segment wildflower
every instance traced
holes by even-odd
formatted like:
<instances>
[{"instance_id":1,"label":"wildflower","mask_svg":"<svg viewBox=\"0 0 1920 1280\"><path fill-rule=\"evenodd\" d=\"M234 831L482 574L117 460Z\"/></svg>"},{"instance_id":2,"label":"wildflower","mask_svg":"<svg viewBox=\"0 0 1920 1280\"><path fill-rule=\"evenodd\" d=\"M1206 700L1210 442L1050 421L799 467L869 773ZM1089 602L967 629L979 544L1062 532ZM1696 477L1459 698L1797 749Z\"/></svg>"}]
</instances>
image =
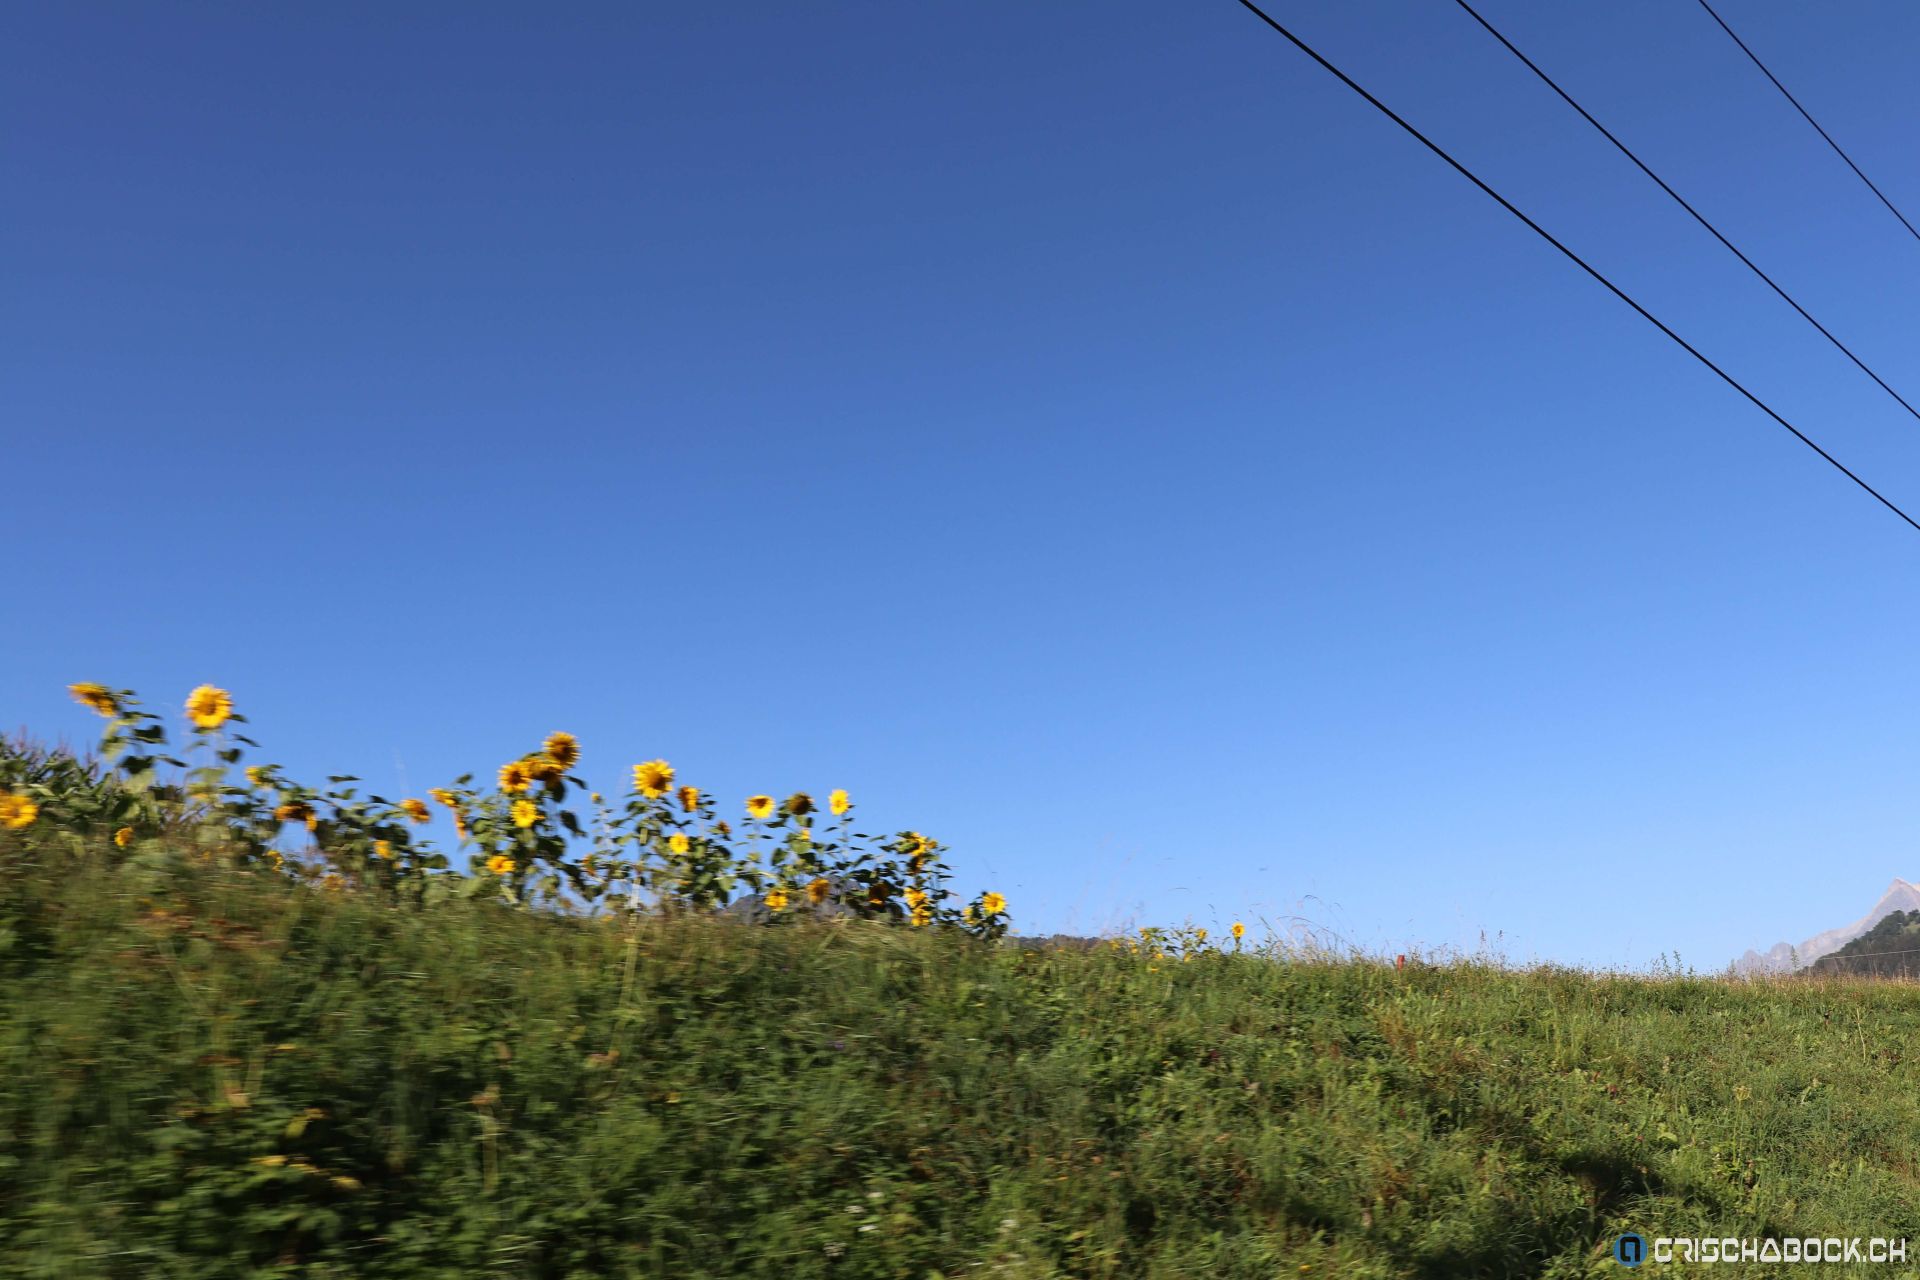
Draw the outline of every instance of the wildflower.
<instances>
[{"instance_id":1,"label":"wildflower","mask_svg":"<svg viewBox=\"0 0 1920 1280\"><path fill-rule=\"evenodd\" d=\"M981 908L985 915L990 917L1005 913L1007 904L1005 898L997 892L987 892L981 898Z\"/></svg>"},{"instance_id":2,"label":"wildflower","mask_svg":"<svg viewBox=\"0 0 1920 1280\"><path fill-rule=\"evenodd\" d=\"M1230 931L1233 937L1237 942L1243 938L1245 933L1245 925L1240 922L1235 922L1231 927Z\"/></svg>"},{"instance_id":3,"label":"wildflower","mask_svg":"<svg viewBox=\"0 0 1920 1280\"><path fill-rule=\"evenodd\" d=\"M805 888L806 895L811 905L818 906L825 902L831 892L831 885L825 877L815 877Z\"/></svg>"},{"instance_id":4,"label":"wildflower","mask_svg":"<svg viewBox=\"0 0 1920 1280\"><path fill-rule=\"evenodd\" d=\"M778 912L786 909L790 902L790 896L785 888L775 887L767 892L764 897L764 903L770 912Z\"/></svg>"},{"instance_id":5,"label":"wildflower","mask_svg":"<svg viewBox=\"0 0 1920 1280\"><path fill-rule=\"evenodd\" d=\"M511 794L526 791L532 779L531 773L525 760L515 760L502 765L498 773L498 784L502 791Z\"/></svg>"},{"instance_id":6,"label":"wildflower","mask_svg":"<svg viewBox=\"0 0 1920 1280\"><path fill-rule=\"evenodd\" d=\"M884 881L878 881L869 887L867 898L868 905L876 908L885 906L891 898L893 893L893 887Z\"/></svg>"},{"instance_id":7,"label":"wildflower","mask_svg":"<svg viewBox=\"0 0 1920 1280\"><path fill-rule=\"evenodd\" d=\"M684 810L690 813L696 811L701 802L701 792L699 788L689 785L682 785L678 791L678 798Z\"/></svg>"},{"instance_id":8,"label":"wildflower","mask_svg":"<svg viewBox=\"0 0 1920 1280\"><path fill-rule=\"evenodd\" d=\"M524 763L530 780L546 783L550 788L556 788L564 775L564 768L557 762L546 756L529 757Z\"/></svg>"},{"instance_id":9,"label":"wildflower","mask_svg":"<svg viewBox=\"0 0 1920 1280\"><path fill-rule=\"evenodd\" d=\"M514 864L512 857L502 854L496 854L489 857L486 863L486 869L492 874L499 876L508 874L513 870Z\"/></svg>"},{"instance_id":10,"label":"wildflower","mask_svg":"<svg viewBox=\"0 0 1920 1280\"><path fill-rule=\"evenodd\" d=\"M913 908L910 917L910 923L912 927L924 927L932 921L932 909L930 905L923 902Z\"/></svg>"},{"instance_id":11,"label":"wildflower","mask_svg":"<svg viewBox=\"0 0 1920 1280\"><path fill-rule=\"evenodd\" d=\"M746 802L746 808L750 817L757 819L765 819L772 814L775 803L771 796L761 794L749 797Z\"/></svg>"},{"instance_id":12,"label":"wildflower","mask_svg":"<svg viewBox=\"0 0 1920 1280\"><path fill-rule=\"evenodd\" d=\"M312 806L302 801L294 801L281 804L274 811L275 820L282 822L303 822L310 831L316 830L317 824L317 816Z\"/></svg>"},{"instance_id":13,"label":"wildflower","mask_svg":"<svg viewBox=\"0 0 1920 1280\"><path fill-rule=\"evenodd\" d=\"M675 855L684 856L691 851L691 842L688 836L683 833L676 832L669 836L668 841L669 851Z\"/></svg>"},{"instance_id":14,"label":"wildflower","mask_svg":"<svg viewBox=\"0 0 1920 1280\"><path fill-rule=\"evenodd\" d=\"M123 827L116 831L113 837L113 841L116 846L122 848L128 847L136 835L131 827Z\"/></svg>"},{"instance_id":15,"label":"wildflower","mask_svg":"<svg viewBox=\"0 0 1920 1280\"><path fill-rule=\"evenodd\" d=\"M1197 928L1195 931L1195 937L1197 942L1204 943L1208 936L1208 931L1204 928Z\"/></svg>"},{"instance_id":16,"label":"wildflower","mask_svg":"<svg viewBox=\"0 0 1920 1280\"><path fill-rule=\"evenodd\" d=\"M836 816L844 815L851 806L848 794L844 789L835 789L829 795L829 807L832 813Z\"/></svg>"},{"instance_id":17,"label":"wildflower","mask_svg":"<svg viewBox=\"0 0 1920 1280\"><path fill-rule=\"evenodd\" d=\"M244 775L248 783L256 787L266 787L269 782L269 770L265 767L256 765L245 767Z\"/></svg>"},{"instance_id":18,"label":"wildflower","mask_svg":"<svg viewBox=\"0 0 1920 1280\"><path fill-rule=\"evenodd\" d=\"M85 682L69 685L69 691L76 700L103 716L109 717L119 714L121 709L117 698L106 686L95 683Z\"/></svg>"},{"instance_id":19,"label":"wildflower","mask_svg":"<svg viewBox=\"0 0 1920 1280\"><path fill-rule=\"evenodd\" d=\"M815 806L811 796L803 792L796 792L787 799L784 806L786 812L795 816L802 816L814 812Z\"/></svg>"},{"instance_id":20,"label":"wildflower","mask_svg":"<svg viewBox=\"0 0 1920 1280\"><path fill-rule=\"evenodd\" d=\"M649 798L664 796L672 785L675 770L662 758L633 766L634 785L636 789Z\"/></svg>"},{"instance_id":21,"label":"wildflower","mask_svg":"<svg viewBox=\"0 0 1920 1280\"><path fill-rule=\"evenodd\" d=\"M434 788L429 791L430 798L436 802L450 809L457 809L459 805L458 798L449 790L445 788Z\"/></svg>"},{"instance_id":22,"label":"wildflower","mask_svg":"<svg viewBox=\"0 0 1920 1280\"><path fill-rule=\"evenodd\" d=\"M565 732L555 732L547 737L543 745L544 754L562 769L571 769L578 760L581 752L576 736Z\"/></svg>"},{"instance_id":23,"label":"wildflower","mask_svg":"<svg viewBox=\"0 0 1920 1280\"><path fill-rule=\"evenodd\" d=\"M382 839L374 842L373 849L374 855L383 860L391 860L393 856L392 846L390 841Z\"/></svg>"},{"instance_id":24,"label":"wildflower","mask_svg":"<svg viewBox=\"0 0 1920 1280\"><path fill-rule=\"evenodd\" d=\"M910 907L917 911L929 901L928 896L924 891L916 887L908 887L904 893L904 897Z\"/></svg>"},{"instance_id":25,"label":"wildflower","mask_svg":"<svg viewBox=\"0 0 1920 1280\"><path fill-rule=\"evenodd\" d=\"M430 820L430 812L425 802L415 798L406 798L400 802L399 807L415 824L424 824Z\"/></svg>"},{"instance_id":26,"label":"wildflower","mask_svg":"<svg viewBox=\"0 0 1920 1280\"><path fill-rule=\"evenodd\" d=\"M38 805L32 800L22 795L8 793L0 795L0 825L12 829L24 829L36 820L39 810Z\"/></svg>"},{"instance_id":27,"label":"wildflower","mask_svg":"<svg viewBox=\"0 0 1920 1280\"><path fill-rule=\"evenodd\" d=\"M190 695L186 703L187 714L197 728L204 730L218 729L232 714L232 699L228 691L209 685L203 685L196 688Z\"/></svg>"},{"instance_id":28,"label":"wildflower","mask_svg":"<svg viewBox=\"0 0 1920 1280\"><path fill-rule=\"evenodd\" d=\"M511 813L512 820L516 826L524 829L532 826L538 821L540 814L538 806L531 800L521 799L513 802Z\"/></svg>"}]
</instances>

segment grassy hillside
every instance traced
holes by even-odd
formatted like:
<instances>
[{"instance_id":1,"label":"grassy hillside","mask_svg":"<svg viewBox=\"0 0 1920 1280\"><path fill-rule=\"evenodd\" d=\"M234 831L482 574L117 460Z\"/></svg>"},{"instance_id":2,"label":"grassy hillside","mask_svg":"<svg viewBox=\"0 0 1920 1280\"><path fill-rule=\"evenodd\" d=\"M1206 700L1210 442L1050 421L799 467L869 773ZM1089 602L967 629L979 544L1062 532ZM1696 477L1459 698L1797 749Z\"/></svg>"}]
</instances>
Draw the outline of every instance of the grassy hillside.
<instances>
[{"instance_id":1,"label":"grassy hillside","mask_svg":"<svg viewBox=\"0 0 1920 1280\"><path fill-rule=\"evenodd\" d=\"M709 918L559 919L475 899L422 910L163 851L127 861L38 850L0 833L0 1274L27 1277L1221 1276L1574 1276L1615 1272L1605 1248L1620 1229L1652 1234L1897 1235L1912 1221L1920 1115L1914 1056L1920 1005L1904 985L1615 978L1564 972L1317 962L1201 948L1187 961L1116 950L1034 952L961 934L857 920L767 929Z\"/></svg>"}]
</instances>

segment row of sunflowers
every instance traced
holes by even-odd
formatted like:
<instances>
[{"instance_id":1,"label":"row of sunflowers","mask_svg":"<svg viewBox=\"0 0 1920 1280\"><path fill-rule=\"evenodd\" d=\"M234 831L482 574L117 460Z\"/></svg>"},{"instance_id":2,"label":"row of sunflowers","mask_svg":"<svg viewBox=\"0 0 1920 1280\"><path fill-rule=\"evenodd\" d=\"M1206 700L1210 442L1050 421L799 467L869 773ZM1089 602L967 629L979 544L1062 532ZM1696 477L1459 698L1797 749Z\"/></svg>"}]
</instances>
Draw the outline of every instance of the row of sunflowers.
<instances>
[{"instance_id":1,"label":"row of sunflowers","mask_svg":"<svg viewBox=\"0 0 1920 1280\"><path fill-rule=\"evenodd\" d=\"M630 793L610 801L578 775L582 746L572 733L554 732L536 750L501 765L488 786L467 774L421 798L361 794L355 777L330 776L324 789L303 785L272 764L245 764L247 750L259 751L228 691L207 684L193 690L184 707L192 739L179 758L171 754L166 724L128 690L78 682L69 692L105 720L97 767L46 753L0 750L0 828L95 848L104 839L123 852L194 845L202 853L338 891L369 891L421 903L451 896L485 896L525 905L711 910L752 894L757 917L773 921L826 912L1001 936L1009 920L1004 896L988 891L963 901L949 890L942 844L913 830L882 837L852 830L854 806L845 790L833 790L821 806L810 793L749 796L736 824L720 816L715 796L682 780L664 758L633 765ZM418 830L432 821L434 803L448 811L468 867L465 876Z\"/></svg>"}]
</instances>

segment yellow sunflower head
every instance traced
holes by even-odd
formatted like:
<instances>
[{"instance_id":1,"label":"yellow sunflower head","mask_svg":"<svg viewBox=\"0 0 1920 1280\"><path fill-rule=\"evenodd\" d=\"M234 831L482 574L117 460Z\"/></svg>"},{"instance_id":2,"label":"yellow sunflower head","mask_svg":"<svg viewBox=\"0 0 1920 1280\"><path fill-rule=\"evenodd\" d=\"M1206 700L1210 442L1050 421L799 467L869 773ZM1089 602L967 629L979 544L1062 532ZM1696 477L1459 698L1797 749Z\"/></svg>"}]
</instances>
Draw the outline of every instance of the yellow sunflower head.
<instances>
[{"instance_id":1,"label":"yellow sunflower head","mask_svg":"<svg viewBox=\"0 0 1920 1280\"><path fill-rule=\"evenodd\" d=\"M546 784L550 789L558 786L565 773L564 767L550 757L542 755L528 758L525 764L530 779Z\"/></svg>"},{"instance_id":2,"label":"yellow sunflower head","mask_svg":"<svg viewBox=\"0 0 1920 1280\"><path fill-rule=\"evenodd\" d=\"M997 916L1005 913L1007 905L1006 900L1002 895L996 892L986 892L981 899L980 906L983 913L988 917Z\"/></svg>"},{"instance_id":3,"label":"yellow sunflower head","mask_svg":"<svg viewBox=\"0 0 1920 1280\"><path fill-rule=\"evenodd\" d=\"M775 806L772 796L762 794L749 797L746 802L746 809L749 816L755 819L766 819L771 815Z\"/></svg>"},{"instance_id":4,"label":"yellow sunflower head","mask_svg":"<svg viewBox=\"0 0 1920 1280\"><path fill-rule=\"evenodd\" d=\"M515 760L501 766L498 775L498 782L501 791L511 794L523 792L527 790L532 780L532 775L526 760Z\"/></svg>"},{"instance_id":5,"label":"yellow sunflower head","mask_svg":"<svg viewBox=\"0 0 1920 1280\"><path fill-rule=\"evenodd\" d=\"M809 794L802 792L796 792L785 800L784 808L787 812L795 816L803 816L814 812L815 808L814 801Z\"/></svg>"},{"instance_id":6,"label":"yellow sunflower head","mask_svg":"<svg viewBox=\"0 0 1920 1280\"><path fill-rule=\"evenodd\" d=\"M486 863L486 869L493 875L502 876L511 872L515 866L512 858L503 854L496 854L489 857Z\"/></svg>"},{"instance_id":7,"label":"yellow sunflower head","mask_svg":"<svg viewBox=\"0 0 1920 1280\"><path fill-rule=\"evenodd\" d=\"M903 895L909 906L917 910L928 902L928 895L922 890L916 887L908 887Z\"/></svg>"},{"instance_id":8,"label":"yellow sunflower head","mask_svg":"<svg viewBox=\"0 0 1920 1280\"><path fill-rule=\"evenodd\" d=\"M116 846L122 848L128 847L136 835L131 827L122 827L114 833L113 840Z\"/></svg>"},{"instance_id":9,"label":"yellow sunflower head","mask_svg":"<svg viewBox=\"0 0 1920 1280\"><path fill-rule=\"evenodd\" d=\"M449 790L445 788L434 788L429 791L429 797L436 802L450 809L457 809L459 804L458 798Z\"/></svg>"},{"instance_id":10,"label":"yellow sunflower head","mask_svg":"<svg viewBox=\"0 0 1920 1280\"><path fill-rule=\"evenodd\" d=\"M1246 930L1244 923L1239 922L1235 922L1231 927L1230 931L1236 942L1244 937Z\"/></svg>"},{"instance_id":11,"label":"yellow sunflower head","mask_svg":"<svg viewBox=\"0 0 1920 1280\"><path fill-rule=\"evenodd\" d=\"M832 813L836 816L844 815L850 808L851 804L847 791L843 789L834 789L829 796L829 807Z\"/></svg>"},{"instance_id":12,"label":"yellow sunflower head","mask_svg":"<svg viewBox=\"0 0 1920 1280\"><path fill-rule=\"evenodd\" d=\"M266 766L246 766L244 775L249 784L256 787L265 787L270 782L270 771Z\"/></svg>"},{"instance_id":13,"label":"yellow sunflower head","mask_svg":"<svg viewBox=\"0 0 1920 1280\"><path fill-rule=\"evenodd\" d=\"M228 691L209 685L202 685L193 690L186 702L186 713L197 729L212 730L219 728L233 714L232 699Z\"/></svg>"},{"instance_id":14,"label":"yellow sunflower head","mask_svg":"<svg viewBox=\"0 0 1920 1280\"><path fill-rule=\"evenodd\" d=\"M39 808L36 802L23 795L9 793L0 795L0 825L10 829L24 829L37 819Z\"/></svg>"},{"instance_id":15,"label":"yellow sunflower head","mask_svg":"<svg viewBox=\"0 0 1920 1280\"><path fill-rule=\"evenodd\" d=\"M674 771L670 764L661 758L633 766L634 787L642 794L650 798L664 796L673 785Z\"/></svg>"},{"instance_id":16,"label":"yellow sunflower head","mask_svg":"<svg viewBox=\"0 0 1920 1280\"><path fill-rule=\"evenodd\" d=\"M930 905L924 904L913 907L910 918L911 927L924 927L932 921L932 910Z\"/></svg>"},{"instance_id":17,"label":"yellow sunflower head","mask_svg":"<svg viewBox=\"0 0 1920 1280\"><path fill-rule=\"evenodd\" d=\"M778 912L786 909L790 902L790 896L785 888L775 887L767 892L764 897L764 903L770 912Z\"/></svg>"},{"instance_id":18,"label":"yellow sunflower head","mask_svg":"<svg viewBox=\"0 0 1920 1280\"><path fill-rule=\"evenodd\" d=\"M105 685L89 682L71 684L68 691L78 701L104 717L111 717L119 714L121 709L117 697Z\"/></svg>"},{"instance_id":19,"label":"yellow sunflower head","mask_svg":"<svg viewBox=\"0 0 1920 1280\"><path fill-rule=\"evenodd\" d=\"M683 810L690 813L695 811L699 808L702 797L700 789L691 785L682 785L678 791L678 798Z\"/></svg>"},{"instance_id":20,"label":"yellow sunflower head","mask_svg":"<svg viewBox=\"0 0 1920 1280\"><path fill-rule=\"evenodd\" d=\"M375 856L383 860L391 860L393 856L392 842L383 839L374 841L373 851Z\"/></svg>"},{"instance_id":21,"label":"yellow sunflower head","mask_svg":"<svg viewBox=\"0 0 1920 1280\"><path fill-rule=\"evenodd\" d=\"M1194 935L1197 942L1204 943L1208 936L1208 931L1204 928L1198 928L1194 931Z\"/></svg>"},{"instance_id":22,"label":"yellow sunflower head","mask_svg":"<svg viewBox=\"0 0 1920 1280\"><path fill-rule=\"evenodd\" d=\"M400 802L399 807L415 824L424 824L430 820L430 812L425 802L416 798L406 798Z\"/></svg>"},{"instance_id":23,"label":"yellow sunflower head","mask_svg":"<svg viewBox=\"0 0 1920 1280\"><path fill-rule=\"evenodd\" d=\"M316 815L311 805L301 801L294 801L280 804L274 811L275 820L282 822L304 822L311 831L316 824Z\"/></svg>"},{"instance_id":24,"label":"yellow sunflower head","mask_svg":"<svg viewBox=\"0 0 1920 1280\"><path fill-rule=\"evenodd\" d=\"M520 799L513 802L511 809L512 820L517 827L525 829L532 826L538 821L540 814L539 808L532 800Z\"/></svg>"},{"instance_id":25,"label":"yellow sunflower head","mask_svg":"<svg viewBox=\"0 0 1920 1280\"><path fill-rule=\"evenodd\" d=\"M831 891L831 885L825 877L817 877L808 883L805 889L806 896L810 904L818 906L827 899Z\"/></svg>"},{"instance_id":26,"label":"yellow sunflower head","mask_svg":"<svg viewBox=\"0 0 1920 1280\"><path fill-rule=\"evenodd\" d=\"M580 750L577 738L569 733L556 731L548 736L543 745L544 754L564 771L570 769L578 762Z\"/></svg>"},{"instance_id":27,"label":"yellow sunflower head","mask_svg":"<svg viewBox=\"0 0 1920 1280\"><path fill-rule=\"evenodd\" d=\"M668 837L668 845L670 852L678 856L687 855L691 849L691 840L685 833L675 832Z\"/></svg>"}]
</instances>

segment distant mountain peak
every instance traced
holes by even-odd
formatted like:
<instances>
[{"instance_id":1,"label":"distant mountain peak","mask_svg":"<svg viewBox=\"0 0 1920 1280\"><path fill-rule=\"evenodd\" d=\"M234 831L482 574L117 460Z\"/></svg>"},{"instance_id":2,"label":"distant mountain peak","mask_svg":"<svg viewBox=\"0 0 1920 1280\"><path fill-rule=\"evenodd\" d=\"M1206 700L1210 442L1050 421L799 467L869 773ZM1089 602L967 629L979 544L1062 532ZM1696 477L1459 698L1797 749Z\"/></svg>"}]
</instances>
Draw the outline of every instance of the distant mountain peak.
<instances>
[{"instance_id":1,"label":"distant mountain peak","mask_svg":"<svg viewBox=\"0 0 1920 1280\"><path fill-rule=\"evenodd\" d=\"M1763 952L1747 950L1734 965L1735 971L1744 974L1761 974L1787 972L1809 966L1816 960L1839 949L1867 932L1886 917L1896 912L1920 910L1920 886L1896 876L1868 913L1852 923L1817 934L1795 946L1780 941Z\"/></svg>"}]
</instances>

